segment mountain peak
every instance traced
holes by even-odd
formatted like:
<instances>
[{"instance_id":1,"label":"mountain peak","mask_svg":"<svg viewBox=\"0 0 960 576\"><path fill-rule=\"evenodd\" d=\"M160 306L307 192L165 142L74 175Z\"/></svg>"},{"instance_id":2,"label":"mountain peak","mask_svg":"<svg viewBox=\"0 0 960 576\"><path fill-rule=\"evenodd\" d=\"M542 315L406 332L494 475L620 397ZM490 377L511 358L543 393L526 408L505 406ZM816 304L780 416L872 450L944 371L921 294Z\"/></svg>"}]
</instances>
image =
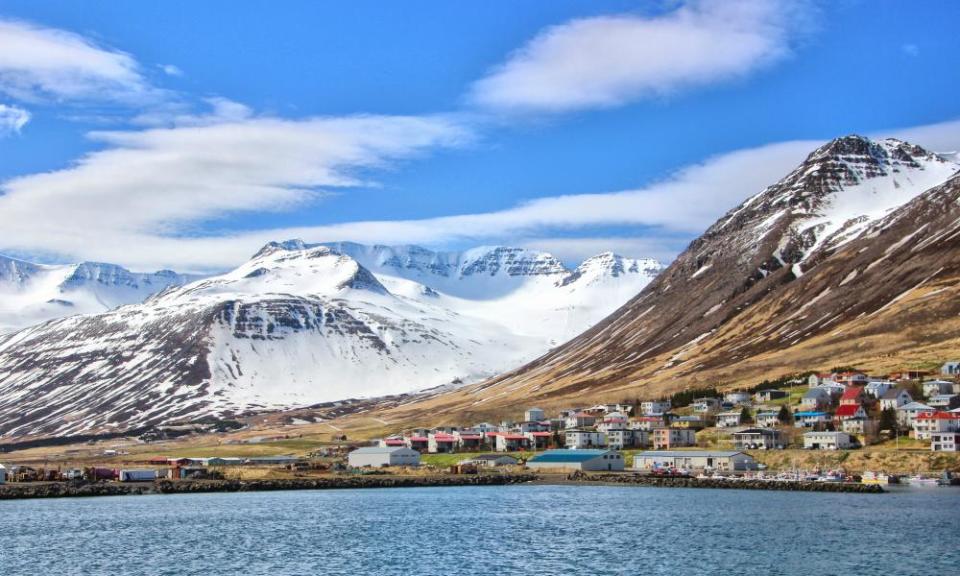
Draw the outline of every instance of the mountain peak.
<instances>
[{"instance_id":1,"label":"mountain peak","mask_svg":"<svg viewBox=\"0 0 960 576\"><path fill-rule=\"evenodd\" d=\"M278 251L287 251L302 250L307 248L310 246L301 239L297 238L298 239L290 239L283 241L271 241L266 244L252 256L252 260Z\"/></svg>"}]
</instances>

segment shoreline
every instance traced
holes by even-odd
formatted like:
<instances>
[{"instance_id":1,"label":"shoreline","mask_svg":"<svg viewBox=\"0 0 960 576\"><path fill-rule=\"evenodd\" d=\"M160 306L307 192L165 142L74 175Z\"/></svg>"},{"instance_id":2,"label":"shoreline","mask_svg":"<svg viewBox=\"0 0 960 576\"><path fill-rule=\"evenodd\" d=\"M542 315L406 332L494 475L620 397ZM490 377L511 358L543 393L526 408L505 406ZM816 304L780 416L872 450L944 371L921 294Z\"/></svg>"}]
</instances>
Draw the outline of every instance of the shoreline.
<instances>
[{"instance_id":1,"label":"shoreline","mask_svg":"<svg viewBox=\"0 0 960 576\"><path fill-rule=\"evenodd\" d=\"M162 480L154 482L134 483L101 482L97 483L76 483L60 482L9 484L0 485L0 500L10 500L166 494L214 493L274 491L476 486L500 486L518 484L589 486L635 486L665 488L731 489L833 493L876 494L886 492L881 486L849 483L787 482L709 478L654 477L631 474L505 474L442 476L356 476L262 480Z\"/></svg>"}]
</instances>

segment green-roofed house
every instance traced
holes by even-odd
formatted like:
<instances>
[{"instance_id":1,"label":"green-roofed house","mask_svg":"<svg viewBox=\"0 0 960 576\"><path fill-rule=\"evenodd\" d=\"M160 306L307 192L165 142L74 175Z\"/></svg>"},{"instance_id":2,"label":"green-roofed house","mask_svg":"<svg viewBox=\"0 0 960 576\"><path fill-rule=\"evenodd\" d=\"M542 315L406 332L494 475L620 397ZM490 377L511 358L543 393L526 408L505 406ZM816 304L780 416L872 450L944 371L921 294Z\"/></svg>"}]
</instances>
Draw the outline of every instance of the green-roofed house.
<instances>
[{"instance_id":1,"label":"green-roofed house","mask_svg":"<svg viewBox=\"0 0 960 576\"><path fill-rule=\"evenodd\" d=\"M528 468L539 469L559 469L583 471L624 471L624 457L620 452L613 450L589 449L556 449L543 452L532 458L526 464Z\"/></svg>"}]
</instances>

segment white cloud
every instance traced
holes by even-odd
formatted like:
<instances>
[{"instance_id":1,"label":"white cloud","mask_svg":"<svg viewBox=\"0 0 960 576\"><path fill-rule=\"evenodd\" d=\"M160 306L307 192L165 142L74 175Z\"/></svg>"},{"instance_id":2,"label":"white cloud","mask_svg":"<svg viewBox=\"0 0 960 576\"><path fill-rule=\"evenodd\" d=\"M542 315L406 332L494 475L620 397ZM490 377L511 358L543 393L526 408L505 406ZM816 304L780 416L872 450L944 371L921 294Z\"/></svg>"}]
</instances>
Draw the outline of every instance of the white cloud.
<instances>
[{"instance_id":1,"label":"white cloud","mask_svg":"<svg viewBox=\"0 0 960 576\"><path fill-rule=\"evenodd\" d=\"M15 106L0 104L0 137L8 136L15 133L19 133L23 127L28 123L31 118L30 113L26 110Z\"/></svg>"},{"instance_id":2,"label":"white cloud","mask_svg":"<svg viewBox=\"0 0 960 576\"><path fill-rule=\"evenodd\" d=\"M901 45L901 49L904 54L908 56L915 57L919 55L919 48L916 44L909 43Z\"/></svg>"},{"instance_id":3,"label":"white cloud","mask_svg":"<svg viewBox=\"0 0 960 576\"><path fill-rule=\"evenodd\" d=\"M80 258L108 260L137 265L174 263L181 257L195 265L220 265L226 260L210 253L183 256L191 241L178 242L176 238L191 232L199 221L221 219L239 212L268 212L290 210L324 194L324 190L361 184L367 171L434 147L460 144L470 135L450 118L359 116L339 118L318 118L296 121L262 118L174 128L92 133L105 149L87 155L71 168L11 179L0 186L0 248L8 250L33 250ZM156 247L175 245L174 249L161 255Z\"/></svg>"},{"instance_id":4,"label":"white cloud","mask_svg":"<svg viewBox=\"0 0 960 576\"><path fill-rule=\"evenodd\" d=\"M177 77L183 76L183 71L178 67L174 65L170 64L162 64L157 66L167 75Z\"/></svg>"},{"instance_id":5,"label":"white cloud","mask_svg":"<svg viewBox=\"0 0 960 576\"><path fill-rule=\"evenodd\" d=\"M100 134L108 149L88 156L71 169L9 180L0 199L0 249L58 254L68 258L117 262L138 269L166 267L195 270L224 269L242 262L267 241L299 237L311 242L347 240L369 243L413 243L436 247L505 242L555 251L562 257L573 261L609 249L634 257L650 256L668 262L685 244L736 204L782 178L823 141L788 141L723 154L680 170L664 180L633 190L541 198L498 211L410 220L359 221L325 225L258 229L200 235L191 226L200 221L242 212L290 210L302 206L326 189L356 184L364 176L363 170L437 146L458 144L465 135L455 122L441 118L352 117L291 121L263 118L221 124ZM960 149L960 121L880 132L873 137L899 136L937 151ZM603 227L638 230L634 238L612 237Z\"/></svg>"},{"instance_id":6,"label":"white cloud","mask_svg":"<svg viewBox=\"0 0 960 576\"><path fill-rule=\"evenodd\" d=\"M15 99L28 102L91 100L130 103L156 99L161 93L149 85L140 72L137 62L128 54L100 46L85 37L62 30L44 27L21 21L0 18L0 91Z\"/></svg>"},{"instance_id":7,"label":"white cloud","mask_svg":"<svg viewBox=\"0 0 960 576\"><path fill-rule=\"evenodd\" d=\"M487 76L474 84L468 98L479 106L498 110L556 112L588 108L616 106L635 100L724 81L744 76L789 55L792 32L806 24L806 4L784 0L700 0L687 2L671 12L657 16L623 15L580 19L545 29Z\"/></svg>"}]
</instances>

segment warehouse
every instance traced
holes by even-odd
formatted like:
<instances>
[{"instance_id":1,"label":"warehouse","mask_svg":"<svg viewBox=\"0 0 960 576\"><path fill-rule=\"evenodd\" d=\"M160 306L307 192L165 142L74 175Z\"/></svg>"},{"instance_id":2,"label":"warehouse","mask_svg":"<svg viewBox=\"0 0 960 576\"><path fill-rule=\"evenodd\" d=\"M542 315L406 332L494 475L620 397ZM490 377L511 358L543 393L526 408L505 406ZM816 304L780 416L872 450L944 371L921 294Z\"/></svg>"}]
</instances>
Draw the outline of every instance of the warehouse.
<instances>
[{"instance_id":1,"label":"warehouse","mask_svg":"<svg viewBox=\"0 0 960 576\"><path fill-rule=\"evenodd\" d=\"M544 452L534 457L527 462L527 467L537 469L561 469L585 471L624 471L624 459L621 453L611 450L583 449L557 449Z\"/></svg>"},{"instance_id":2,"label":"warehouse","mask_svg":"<svg viewBox=\"0 0 960 576\"><path fill-rule=\"evenodd\" d=\"M656 469L696 470L741 471L757 469L757 463L752 457L742 452L734 451L647 451L636 455L634 459L634 469L640 471L650 471Z\"/></svg>"},{"instance_id":3,"label":"warehouse","mask_svg":"<svg viewBox=\"0 0 960 576\"><path fill-rule=\"evenodd\" d=\"M360 448L349 453L348 458L349 465L354 468L369 467L400 466L418 466L420 462L420 453L413 449L402 447L385 447L373 446Z\"/></svg>"}]
</instances>

